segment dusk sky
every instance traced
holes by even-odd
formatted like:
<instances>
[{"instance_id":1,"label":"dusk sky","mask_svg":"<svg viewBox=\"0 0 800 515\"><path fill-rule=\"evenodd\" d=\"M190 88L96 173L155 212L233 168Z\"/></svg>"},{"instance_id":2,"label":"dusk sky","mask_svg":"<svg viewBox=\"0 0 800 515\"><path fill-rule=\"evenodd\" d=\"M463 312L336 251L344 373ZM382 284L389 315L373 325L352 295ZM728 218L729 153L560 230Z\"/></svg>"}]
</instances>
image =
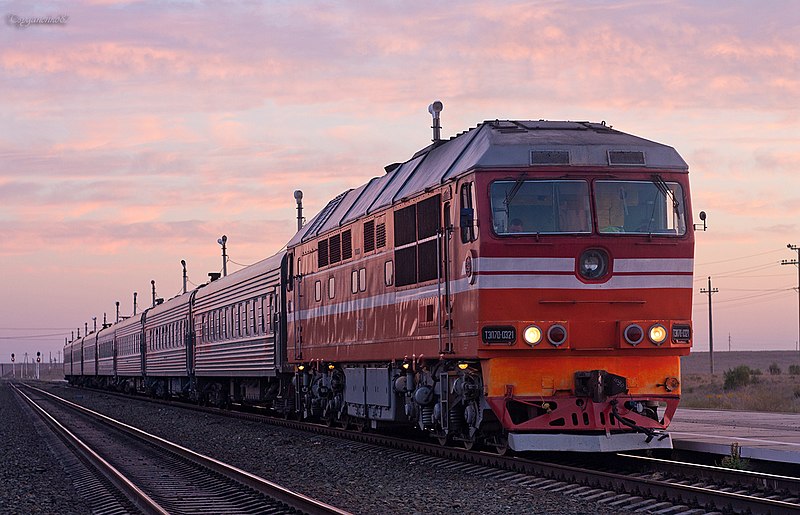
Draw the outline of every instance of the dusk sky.
<instances>
[{"instance_id":1,"label":"dusk sky","mask_svg":"<svg viewBox=\"0 0 800 515\"><path fill-rule=\"evenodd\" d=\"M207 273L222 270L219 236L228 235L229 273L277 252L295 232L294 189L303 189L309 219L334 196L383 173L385 164L406 160L431 141L429 102L442 100L442 135L448 137L490 119L602 120L617 129L675 147L689 164L694 214L707 211L709 231L697 234L694 308L695 350L708 350L707 276L713 276L715 350L732 350L795 349L798 331L797 267L779 262L799 258L786 244L800 244L800 6L796 1L663 1L289 2L95 1L79 2L2 2L0 33L0 271L0 361L9 362L11 352L57 356L70 332L106 315L113 322L117 300L124 316L132 314L134 290L142 308L150 305L152 279L159 297L170 298L182 290L180 259L186 259L191 286L207 282Z\"/></svg>"}]
</instances>

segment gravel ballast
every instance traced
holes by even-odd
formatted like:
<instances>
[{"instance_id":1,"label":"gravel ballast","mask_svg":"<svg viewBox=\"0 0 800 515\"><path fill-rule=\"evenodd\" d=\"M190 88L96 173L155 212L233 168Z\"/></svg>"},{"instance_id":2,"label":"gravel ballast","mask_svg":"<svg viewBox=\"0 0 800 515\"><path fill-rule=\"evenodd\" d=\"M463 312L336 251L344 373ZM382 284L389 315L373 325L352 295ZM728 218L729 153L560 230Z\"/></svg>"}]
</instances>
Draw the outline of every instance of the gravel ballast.
<instances>
[{"instance_id":1,"label":"gravel ballast","mask_svg":"<svg viewBox=\"0 0 800 515\"><path fill-rule=\"evenodd\" d=\"M33 415L12 390L8 382L4 381L0 383L0 447L2 454L0 469L0 511L4 513L27 514L84 514L90 512L90 508L78 494L69 475L65 473L63 460L59 456L66 449L41 421Z\"/></svg>"},{"instance_id":2,"label":"gravel ballast","mask_svg":"<svg viewBox=\"0 0 800 515\"><path fill-rule=\"evenodd\" d=\"M274 482L354 513L373 514L401 513L410 514L466 513L473 514L543 513L550 514L617 514L626 512L601 504L501 480L484 478L459 470L453 470L429 464L425 457L398 460L390 450L362 445L355 450L352 442L274 426L132 399L126 399L98 392L57 387L56 393L91 408L179 444L236 466Z\"/></svg>"}]
</instances>

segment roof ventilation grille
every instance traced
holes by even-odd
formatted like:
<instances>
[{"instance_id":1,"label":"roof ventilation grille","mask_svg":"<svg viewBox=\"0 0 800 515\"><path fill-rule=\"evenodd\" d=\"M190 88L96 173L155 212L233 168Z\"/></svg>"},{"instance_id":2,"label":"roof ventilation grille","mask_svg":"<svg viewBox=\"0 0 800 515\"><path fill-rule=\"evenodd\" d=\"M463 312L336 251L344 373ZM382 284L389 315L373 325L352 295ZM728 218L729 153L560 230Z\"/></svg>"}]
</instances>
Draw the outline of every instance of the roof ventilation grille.
<instances>
[{"instance_id":1,"label":"roof ventilation grille","mask_svg":"<svg viewBox=\"0 0 800 515\"><path fill-rule=\"evenodd\" d=\"M628 166L645 165L645 156L643 151L614 151L608 150L608 159L609 165L626 165Z\"/></svg>"},{"instance_id":2,"label":"roof ventilation grille","mask_svg":"<svg viewBox=\"0 0 800 515\"><path fill-rule=\"evenodd\" d=\"M570 155L568 150L531 150L531 165L570 165Z\"/></svg>"}]
</instances>

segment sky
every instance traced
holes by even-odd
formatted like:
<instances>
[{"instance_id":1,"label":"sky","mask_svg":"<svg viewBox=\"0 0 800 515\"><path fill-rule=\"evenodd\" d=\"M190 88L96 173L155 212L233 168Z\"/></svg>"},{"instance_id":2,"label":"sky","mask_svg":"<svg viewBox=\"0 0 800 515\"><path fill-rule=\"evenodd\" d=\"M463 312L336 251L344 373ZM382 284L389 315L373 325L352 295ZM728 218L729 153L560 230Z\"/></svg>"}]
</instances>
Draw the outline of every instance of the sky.
<instances>
[{"instance_id":1,"label":"sky","mask_svg":"<svg viewBox=\"0 0 800 515\"><path fill-rule=\"evenodd\" d=\"M0 2L0 209L0 361L8 363L11 352L56 358L73 330L114 318L116 300L123 316L133 313L133 291L141 308L151 303L151 279L156 281L157 297L170 298L182 291L182 258L187 262L190 286L207 282L207 274L223 268L218 237L228 237L229 273L277 252L296 230L293 190L302 189L308 219L336 195L383 173L385 164L406 160L431 141L429 103L442 100L442 134L445 138L492 119L604 120L616 129L673 146L689 164L693 209L708 212L708 230L695 238L694 351L708 350L708 295L700 293L712 276L714 350L792 350L798 338L798 269L780 262L800 258L787 244L800 245L800 10L794 1L514 1L235 2L152 1Z\"/></svg>"}]
</instances>

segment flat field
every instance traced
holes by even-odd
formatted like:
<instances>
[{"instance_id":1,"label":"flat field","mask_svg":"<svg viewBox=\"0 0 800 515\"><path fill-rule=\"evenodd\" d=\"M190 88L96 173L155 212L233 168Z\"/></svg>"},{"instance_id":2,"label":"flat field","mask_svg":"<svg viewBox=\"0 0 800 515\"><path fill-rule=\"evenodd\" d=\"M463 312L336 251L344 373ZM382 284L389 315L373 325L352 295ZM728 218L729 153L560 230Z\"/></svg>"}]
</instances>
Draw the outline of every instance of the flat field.
<instances>
[{"instance_id":1,"label":"flat field","mask_svg":"<svg viewBox=\"0 0 800 515\"><path fill-rule=\"evenodd\" d=\"M800 412L800 354L796 351L722 351L714 353L714 374L710 374L709 352L697 352L681 358L682 376L682 407L743 410L750 411ZM744 369L739 367L748 367L749 371Z\"/></svg>"}]
</instances>

